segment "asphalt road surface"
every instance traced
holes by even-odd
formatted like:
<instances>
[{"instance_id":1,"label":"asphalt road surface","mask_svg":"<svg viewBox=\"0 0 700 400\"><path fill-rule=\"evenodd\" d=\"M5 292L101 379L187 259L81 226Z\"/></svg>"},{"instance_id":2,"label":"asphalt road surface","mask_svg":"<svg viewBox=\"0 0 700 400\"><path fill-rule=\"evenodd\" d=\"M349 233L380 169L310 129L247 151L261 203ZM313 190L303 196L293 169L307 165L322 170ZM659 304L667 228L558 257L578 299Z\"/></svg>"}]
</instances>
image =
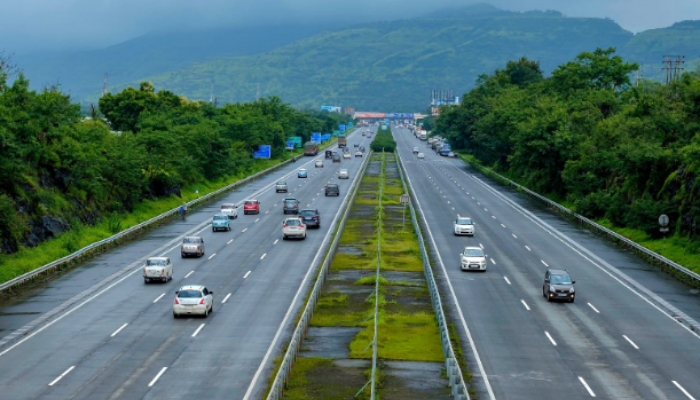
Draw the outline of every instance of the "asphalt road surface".
<instances>
[{"instance_id":1,"label":"asphalt road surface","mask_svg":"<svg viewBox=\"0 0 700 400\"><path fill-rule=\"evenodd\" d=\"M272 371L274 358L281 354L313 277L312 262L320 255L319 251L364 158L353 158L334 164L325 159L323 168L315 168L312 161L325 158L321 151L317 157L306 157L190 213L185 221L176 221L147 233L141 238L101 255L41 287L20 293L0 309L0 399L252 399L261 397ZM309 229L306 240L282 241L282 198L299 198L301 208L317 208L321 215L321 229ZM181 285L203 284L214 292L214 312L207 318L173 318L172 307L175 292ZM174 264L174 279L167 283L145 284L140 271L148 256L168 256ZM240 216L232 221L233 229L229 232L212 232L210 222L222 202L237 202ZM185 234L199 234L204 238L206 249L205 257L181 259L179 245ZM242 200L256 197L261 203L260 215L243 215ZM324 197L323 186L329 182L340 183L341 197ZM357 131L349 136L349 147L354 156L354 142L369 148L369 141ZM274 182L287 180L291 193L275 193ZM340 166L350 171L350 179L337 181L336 174ZM295 171L303 166L310 172L307 179L298 179Z\"/></svg>"},{"instance_id":2,"label":"asphalt road surface","mask_svg":"<svg viewBox=\"0 0 700 400\"><path fill-rule=\"evenodd\" d=\"M700 335L689 327L700 320L700 302L697 292L665 275L627 251L619 248L547 210L540 208L524 196L487 178L458 159L441 157L405 129L393 128L400 154L428 225L425 241L437 247L437 272L443 297L458 330L462 347L467 355L479 399L585 399L593 397L605 399L700 399ZM544 272L549 267L567 269L576 283L576 303L548 303L542 294ZM486 272L462 272L459 265L460 255L466 245L483 247L489 259ZM457 215L471 217L476 223L474 237L453 236L453 224ZM415 146L426 155L420 161L412 151ZM683 316L683 324L674 320L676 316Z\"/></svg>"}]
</instances>

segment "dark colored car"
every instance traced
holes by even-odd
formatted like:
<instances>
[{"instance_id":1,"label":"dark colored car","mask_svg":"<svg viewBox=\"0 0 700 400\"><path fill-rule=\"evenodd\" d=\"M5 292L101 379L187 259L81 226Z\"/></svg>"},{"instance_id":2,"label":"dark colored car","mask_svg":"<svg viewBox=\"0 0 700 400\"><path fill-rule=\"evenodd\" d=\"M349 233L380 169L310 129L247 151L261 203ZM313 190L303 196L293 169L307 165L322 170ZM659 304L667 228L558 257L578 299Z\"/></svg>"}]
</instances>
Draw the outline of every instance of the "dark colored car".
<instances>
[{"instance_id":1,"label":"dark colored car","mask_svg":"<svg viewBox=\"0 0 700 400\"><path fill-rule=\"evenodd\" d=\"M257 200L246 200L244 203L244 214L259 214L260 212L260 202Z\"/></svg>"},{"instance_id":2,"label":"dark colored car","mask_svg":"<svg viewBox=\"0 0 700 400\"><path fill-rule=\"evenodd\" d=\"M360 144L356 143L355 142L354 147L359 147L359 145Z\"/></svg>"},{"instance_id":3,"label":"dark colored car","mask_svg":"<svg viewBox=\"0 0 700 400\"><path fill-rule=\"evenodd\" d=\"M339 163L341 162L341 158L339 153L334 153L332 157L332 161L333 163L337 162Z\"/></svg>"},{"instance_id":4,"label":"dark colored car","mask_svg":"<svg viewBox=\"0 0 700 400\"><path fill-rule=\"evenodd\" d=\"M319 211L316 209L304 209L299 212L299 216L307 227L311 227L320 228L320 221L321 223Z\"/></svg>"},{"instance_id":5,"label":"dark colored car","mask_svg":"<svg viewBox=\"0 0 700 400\"><path fill-rule=\"evenodd\" d=\"M327 184L325 187L325 196L334 195L339 196L339 186L336 184Z\"/></svg>"},{"instance_id":6,"label":"dark colored car","mask_svg":"<svg viewBox=\"0 0 700 400\"><path fill-rule=\"evenodd\" d=\"M561 300L567 301L573 303L575 299L575 290L574 286L575 282L571 278L569 274L566 270L554 269L548 269L545 274L542 292L543 295L548 301Z\"/></svg>"},{"instance_id":7,"label":"dark colored car","mask_svg":"<svg viewBox=\"0 0 700 400\"><path fill-rule=\"evenodd\" d=\"M286 198L283 202L283 213L285 214L289 213L298 214L299 212L299 202L297 199L293 198Z\"/></svg>"},{"instance_id":8,"label":"dark colored car","mask_svg":"<svg viewBox=\"0 0 700 400\"><path fill-rule=\"evenodd\" d=\"M325 157L326 159L330 159L332 156L332 151L330 150L326 150L325 153Z\"/></svg>"}]
</instances>

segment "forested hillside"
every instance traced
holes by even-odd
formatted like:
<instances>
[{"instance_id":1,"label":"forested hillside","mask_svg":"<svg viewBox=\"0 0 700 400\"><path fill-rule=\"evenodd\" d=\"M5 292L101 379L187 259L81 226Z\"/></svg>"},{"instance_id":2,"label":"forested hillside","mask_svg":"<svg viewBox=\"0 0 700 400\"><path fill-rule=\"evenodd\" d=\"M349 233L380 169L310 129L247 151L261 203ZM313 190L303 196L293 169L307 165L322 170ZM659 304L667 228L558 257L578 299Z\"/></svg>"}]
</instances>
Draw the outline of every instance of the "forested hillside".
<instances>
[{"instance_id":1,"label":"forested hillside","mask_svg":"<svg viewBox=\"0 0 700 400\"><path fill-rule=\"evenodd\" d=\"M238 101L246 99L256 90L259 81L262 94L278 94L295 105L315 107L325 104L351 105L359 109L394 111L424 111L432 89L447 89L461 91L471 87L479 75L494 70L509 60L525 55L540 62L546 72L583 51L598 46L620 46L633 36L610 20L587 18L567 18L556 12L539 12L519 13L503 11L491 6L482 5L451 10L416 19L361 24L350 28L321 33L263 54L211 60L147 78L157 86L183 93L195 98L208 98L211 82L216 86L220 99Z\"/></svg>"},{"instance_id":2,"label":"forested hillside","mask_svg":"<svg viewBox=\"0 0 700 400\"><path fill-rule=\"evenodd\" d=\"M243 104L231 104L218 108L202 101L192 101L168 91L155 91L151 83L142 83L138 89L131 88L103 97L98 104L105 118L83 119L79 112L79 105L71 102L69 96L55 90L29 91L29 81L22 75L7 85L7 66L0 63L0 222L0 255L15 253L22 247L33 247L62 232L99 222L109 215L127 213L144 200L178 196L183 186L225 180L248 172L255 164L251 153L261 144L272 144L272 158L281 158L287 136L301 136L306 140L312 132L329 132L348 119L345 115L314 112L298 112L274 97ZM120 228L116 222L110 229L116 233Z\"/></svg>"},{"instance_id":3,"label":"forested hillside","mask_svg":"<svg viewBox=\"0 0 700 400\"><path fill-rule=\"evenodd\" d=\"M700 250L700 187L697 183L700 169L700 77L696 74L685 74L680 81L668 86L656 85L630 86L630 74L638 68L638 64L626 62L611 49L584 53L554 70L551 77L545 79L539 64L527 59L512 61L491 75L482 77L477 87L467 93L461 106L446 108L436 122L435 132L448 138L455 147L467 150L471 155L537 191L550 195L574 207L580 213L616 226L642 230L652 237L659 236L658 216L665 213L670 217L672 234L689 240L683 242L693 252Z\"/></svg>"}]
</instances>

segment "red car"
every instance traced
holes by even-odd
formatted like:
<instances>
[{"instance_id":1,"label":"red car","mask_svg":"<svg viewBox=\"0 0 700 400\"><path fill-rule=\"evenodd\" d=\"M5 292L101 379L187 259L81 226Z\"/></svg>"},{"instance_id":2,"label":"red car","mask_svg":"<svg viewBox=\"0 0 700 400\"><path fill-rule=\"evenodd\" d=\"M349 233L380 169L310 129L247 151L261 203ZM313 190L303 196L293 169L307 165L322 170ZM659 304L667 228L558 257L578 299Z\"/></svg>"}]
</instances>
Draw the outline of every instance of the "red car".
<instances>
[{"instance_id":1,"label":"red car","mask_svg":"<svg viewBox=\"0 0 700 400\"><path fill-rule=\"evenodd\" d=\"M257 200L246 200L244 203L244 214L259 214L260 210L260 202Z\"/></svg>"}]
</instances>

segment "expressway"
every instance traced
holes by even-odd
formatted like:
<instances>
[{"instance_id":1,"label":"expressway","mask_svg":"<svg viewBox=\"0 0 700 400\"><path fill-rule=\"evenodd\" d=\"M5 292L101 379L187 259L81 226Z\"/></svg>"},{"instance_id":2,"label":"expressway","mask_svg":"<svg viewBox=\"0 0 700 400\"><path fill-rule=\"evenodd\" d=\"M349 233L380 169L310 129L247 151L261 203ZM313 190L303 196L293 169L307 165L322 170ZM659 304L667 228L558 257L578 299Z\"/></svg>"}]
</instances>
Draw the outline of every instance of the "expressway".
<instances>
[{"instance_id":1,"label":"expressway","mask_svg":"<svg viewBox=\"0 0 700 400\"><path fill-rule=\"evenodd\" d=\"M349 191L364 158L343 159L340 165L350 171L350 179L338 181L335 176L340 166L326 159L323 168L314 168L313 161L324 158L321 151L317 157L305 157L191 212L185 221L174 221L151 231L136 240L102 254L40 287L19 293L0 308L0 399L163 399L186 398L228 399L256 399L261 397L278 356L285 345L314 274L312 266L322 255L319 248L329 239L331 224L339 217L340 205ZM298 198L301 208L312 207L321 211L321 229L308 230L307 240L282 241L282 199L286 197ZM172 318L173 294L181 285L204 285L214 292L214 312L207 318ZM141 272L145 259L151 256L168 256L174 264L174 279L167 283L144 284ZM231 232L212 232L210 222L222 202L236 202L240 207ZM181 259L179 245L184 235L200 234L205 240L205 257ZM256 198L261 201L260 215L243 215L242 200ZM370 140L360 136L359 130L348 136L349 150L354 153L353 143L358 143L369 149ZM323 186L329 182L340 183L341 197L324 197ZM290 194L275 193L274 183L281 180L288 181ZM298 179L295 172L303 166L309 171L309 179Z\"/></svg>"},{"instance_id":2,"label":"expressway","mask_svg":"<svg viewBox=\"0 0 700 400\"><path fill-rule=\"evenodd\" d=\"M471 371L474 375L473 382L479 399L585 399L593 397L607 399L664 399L685 400L700 399L700 335L688 326L700 320L700 302L696 291L670 278L629 253L570 223L560 216L536 206L523 195L493 181L458 159L440 157L406 129L393 128L399 153L428 228L425 233L427 243L434 248L435 269L444 301L456 328ZM576 283L576 303L548 303L542 296L543 276L548 267L567 269ZM461 272L459 265L460 254L466 245L483 247L489 258L487 272ZM475 237L453 236L453 224L457 215L471 217L475 222ZM419 160L412 151L415 146L426 155ZM684 323L677 322L675 316L683 316Z\"/></svg>"}]
</instances>

